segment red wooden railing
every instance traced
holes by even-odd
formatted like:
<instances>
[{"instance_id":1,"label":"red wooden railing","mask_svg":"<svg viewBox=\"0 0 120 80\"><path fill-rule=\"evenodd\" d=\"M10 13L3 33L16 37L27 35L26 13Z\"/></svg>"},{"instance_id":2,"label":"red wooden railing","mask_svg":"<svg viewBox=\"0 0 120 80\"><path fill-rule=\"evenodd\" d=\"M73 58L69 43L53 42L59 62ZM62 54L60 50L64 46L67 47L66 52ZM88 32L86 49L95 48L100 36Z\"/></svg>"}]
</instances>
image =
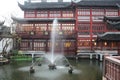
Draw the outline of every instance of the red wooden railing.
<instances>
[{"instance_id":1,"label":"red wooden railing","mask_svg":"<svg viewBox=\"0 0 120 80\"><path fill-rule=\"evenodd\" d=\"M104 69L103 74L103 80L120 80L120 56L116 56L112 57L105 57L104 62L104 68L103 71Z\"/></svg>"},{"instance_id":2,"label":"red wooden railing","mask_svg":"<svg viewBox=\"0 0 120 80\"><path fill-rule=\"evenodd\" d=\"M23 37L28 38L31 36L41 38L50 38L51 32L52 31L35 31L37 32L33 31L29 31L27 32L21 31L19 31L16 33ZM60 37L64 36L64 38L76 38L76 32L74 31L63 31L62 34L59 32L57 33L59 36Z\"/></svg>"}]
</instances>

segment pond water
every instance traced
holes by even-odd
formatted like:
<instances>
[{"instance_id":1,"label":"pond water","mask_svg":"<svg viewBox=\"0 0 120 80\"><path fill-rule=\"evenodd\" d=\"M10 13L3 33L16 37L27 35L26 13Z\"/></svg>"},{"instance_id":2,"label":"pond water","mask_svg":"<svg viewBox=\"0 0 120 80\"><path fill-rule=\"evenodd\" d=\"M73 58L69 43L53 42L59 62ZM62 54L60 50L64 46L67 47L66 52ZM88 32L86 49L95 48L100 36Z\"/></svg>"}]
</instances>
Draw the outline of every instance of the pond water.
<instances>
[{"instance_id":1,"label":"pond water","mask_svg":"<svg viewBox=\"0 0 120 80\"><path fill-rule=\"evenodd\" d=\"M0 80L102 80L102 62L100 62L96 60L79 59L79 60L75 61L77 60L69 60L69 61L72 65L74 69L73 72L73 74L69 74L67 68L61 67L59 65L59 68L55 70L50 70L49 71L48 66L43 65L41 66L36 66L35 69L35 73L30 74L29 71L30 65L33 63L30 61L15 61L10 63L10 64L2 66L0 66Z\"/></svg>"}]
</instances>

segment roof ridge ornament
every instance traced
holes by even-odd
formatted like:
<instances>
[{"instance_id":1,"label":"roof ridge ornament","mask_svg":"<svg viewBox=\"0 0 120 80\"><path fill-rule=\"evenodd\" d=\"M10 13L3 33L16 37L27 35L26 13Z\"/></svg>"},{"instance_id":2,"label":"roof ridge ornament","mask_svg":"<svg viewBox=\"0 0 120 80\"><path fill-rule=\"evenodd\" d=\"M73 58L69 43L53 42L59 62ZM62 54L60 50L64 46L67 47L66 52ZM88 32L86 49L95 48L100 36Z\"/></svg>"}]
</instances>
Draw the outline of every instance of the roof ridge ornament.
<instances>
[{"instance_id":1,"label":"roof ridge ornament","mask_svg":"<svg viewBox=\"0 0 120 80\"><path fill-rule=\"evenodd\" d=\"M117 7L120 8L120 4L116 3Z\"/></svg>"},{"instance_id":2,"label":"roof ridge ornament","mask_svg":"<svg viewBox=\"0 0 120 80\"><path fill-rule=\"evenodd\" d=\"M72 0L73 3L77 3L81 1L82 0Z\"/></svg>"}]
</instances>

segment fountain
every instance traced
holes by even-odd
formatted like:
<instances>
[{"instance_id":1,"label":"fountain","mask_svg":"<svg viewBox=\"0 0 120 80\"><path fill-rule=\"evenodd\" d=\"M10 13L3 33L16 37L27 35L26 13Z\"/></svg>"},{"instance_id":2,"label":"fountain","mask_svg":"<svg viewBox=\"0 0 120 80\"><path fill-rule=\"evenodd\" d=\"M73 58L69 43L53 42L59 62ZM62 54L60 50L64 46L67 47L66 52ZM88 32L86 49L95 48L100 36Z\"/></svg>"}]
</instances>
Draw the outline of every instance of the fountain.
<instances>
[{"instance_id":1,"label":"fountain","mask_svg":"<svg viewBox=\"0 0 120 80\"><path fill-rule=\"evenodd\" d=\"M54 19L53 22L51 33L51 37L50 44L51 42L50 49L51 51L48 53L42 56L44 57L41 58L44 58L44 61L47 61L43 63L47 63L49 70L54 70L58 68L58 66L61 67L59 66L69 67L69 71L67 72L72 73L73 69L69 62L63 54L63 44L61 43L62 44L58 47L62 49L61 51L57 52L56 51L56 46L57 40L58 42L60 38L58 34L58 31L56 31L58 27L58 25L57 27L58 23L57 19ZM38 63L38 66L41 66L42 65L42 61L41 63L39 60L37 61L36 62L32 64L32 68L33 70L33 66ZM31 68L30 66L30 70L31 72Z\"/></svg>"},{"instance_id":2,"label":"fountain","mask_svg":"<svg viewBox=\"0 0 120 80\"><path fill-rule=\"evenodd\" d=\"M54 70L52 69L56 69L56 66L54 62L55 60L55 46L57 38L57 34L56 31L58 22L57 19L54 19L52 27L51 36L51 50L50 48L51 52L50 54L51 54L50 62L52 62L48 65L49 69Z\"/></svg>"}]
</instances>

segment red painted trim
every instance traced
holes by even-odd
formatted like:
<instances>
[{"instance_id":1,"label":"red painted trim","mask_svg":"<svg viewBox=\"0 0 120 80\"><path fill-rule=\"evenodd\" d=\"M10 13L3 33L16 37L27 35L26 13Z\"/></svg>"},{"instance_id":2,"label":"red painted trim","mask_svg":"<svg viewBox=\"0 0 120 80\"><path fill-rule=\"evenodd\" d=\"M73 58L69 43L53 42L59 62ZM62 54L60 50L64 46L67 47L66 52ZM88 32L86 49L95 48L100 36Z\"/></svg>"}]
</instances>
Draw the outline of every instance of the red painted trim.
<instances>
[{"instance_id":1,"label":"red painted trim","mask_svg":"<svg viewBox=\"0 0 120 80\"><path fill-rule=\"evenodd\" d=\"M75 26L75 30L77 33L78 29L78 9L76 7L76 9L75 13L76 11L75 16L76 22Z\"/></svg>"},{"instance_id":2,"label":"red painted trim","mask_svg":"<svg viewBox=\"0 0 120 80\"><path fill-rule=\"evenodd\" d=\"M35 23L33 23L33 31L36 31Z\"/></svg>"},{"instance_id":3,"label":"red painted trim","mask_svg":"<svg viewBox=\"0 0 120 80\"><path fill-rule=\"evenodd\" d=\"M62 19L62 10L60 11L61 17Z\"/></svg>"},{"instance_id":4,"label":"red painted trim","mask_svg":"<svg viewBox=\"0 0 120 80\"><path fill-rule=\"evenodd\" d=\"M37 18L37 10L34 11L35 15L35 18Z\"/></svg>"},{"instance_id":5,"label":"red painted trim","mask_svg":"<svg viewBox=\"0 0 120 80\"><path fill-rule=\"evenodd\" d=\"M92 21L93 23L92 18L92 6L90 9L90 46L92 51L92 35L93 37L92 28L92 23L93 25Z\"/></svg>"},{"instance_id":6,"label":"red painted trim","mask_svg":"<svg viewBox=\"0 0 120 80\"><path fill-rule=\"evenodd\" d=\"M50 11L48 11L48 19L50 16Z\"/></svg>"},{"instance_id":7,"label":"red painted trim","mask_svg":"<svg viewBox=\"0 0 120 80\"><path fill-rule=\"evenodd\" d=\"M46 29L48 32L48 23L47 25L47 29Z\"/></svg>"},{"instance_id":8,"label":"red painted trim","mask_svg":"<svg viewBox=\"0 0 120 80\"><path fill-rule=\"evenodd\" d=\"M118 9L118 16L120 16L120 9Z\"/></svg>"},{"instance_id":9,"label":"red painted trim","mask_svg":"<svg viewBox=\"0 0 120 80\"><path fill-rule=\"evenodd\" d=\"M24 18L26 18L26 11L24 11Z\"/></svg>"},{"instance_id":10,"label":"red painted trim","mask_svg":"<svg viewBox=\"0 0 120 80\"><path fill-rule=\"evenodd\" d=\"M78 39L78 33L77 35L78 31L78 8L76 8L76 10L74 14L76 20L75 27L76 34L76 38L77 42L76 40L76 46L75 44L76 48L76 53L77 55L78 46L79 48L78 42L79 44Z\"/></svg>"},{"instance_id":11,"label":"red painted trim","mask_svg":"<svg viewBox=\"0 0 120 80\"><path fill-rule=\"evenodd\" d=\"M60 25L60 30L62 30L62 22Z\"/></svg>"}]
</instances>

